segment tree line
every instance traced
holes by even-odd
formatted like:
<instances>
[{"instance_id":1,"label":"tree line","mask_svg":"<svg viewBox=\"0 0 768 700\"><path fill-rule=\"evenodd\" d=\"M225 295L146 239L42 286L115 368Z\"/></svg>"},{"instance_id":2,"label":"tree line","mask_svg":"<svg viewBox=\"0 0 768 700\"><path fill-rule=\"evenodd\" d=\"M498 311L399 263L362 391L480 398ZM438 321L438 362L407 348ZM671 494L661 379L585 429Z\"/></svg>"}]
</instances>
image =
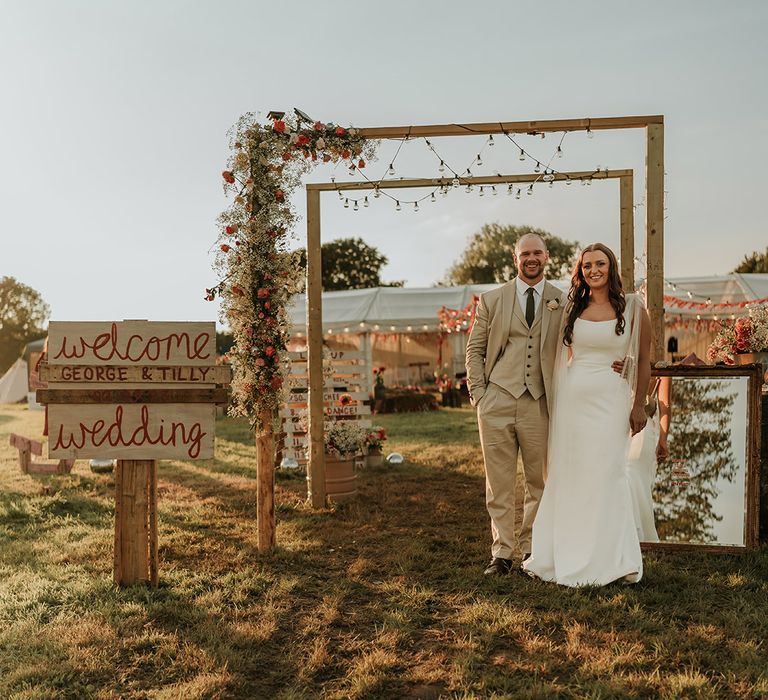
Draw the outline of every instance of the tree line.
<instances>
[{"instance_id":1,"label":"tree line","mask_svg":"<svg viewBox=\"0 0 768 700\"><path fill-rule=\"evenodd\" d=\"M579 242L566 240L538 228L493 223L484 225L470 239L464 251L437 284L443 286L492 283L504 283L517 275L512 255L516 241L526 233L536 233L546 241L550 254L550 259L545 272L550 279L561 279L568 276L577 257ZM9 276L0 278L0 375L6 371L20 355L27 343L45 336L50 308L37 291ZM383 280L381 272L390 260L383 253L358 237L336 239L322 245L322 284L325 291L382 287L402 287L404 280ZM763 252L757 251L745 256L743 261L732 271L738 273L768 273L768 248ZM306 267L306 249L300 249L294 252L302 266Z\"/></svg>"}]
</instances>

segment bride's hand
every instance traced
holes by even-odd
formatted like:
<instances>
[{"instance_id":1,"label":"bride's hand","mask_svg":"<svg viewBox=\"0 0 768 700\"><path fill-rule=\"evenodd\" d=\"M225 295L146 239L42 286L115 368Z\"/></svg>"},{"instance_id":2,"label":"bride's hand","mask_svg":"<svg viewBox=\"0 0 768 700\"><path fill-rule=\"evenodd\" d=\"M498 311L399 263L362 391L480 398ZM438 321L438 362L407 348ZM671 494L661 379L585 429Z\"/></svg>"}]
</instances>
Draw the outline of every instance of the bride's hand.
<instances>
[{"instance_id":1,"label":"bride's hand","mask_svg":"<svg viewBox=\"0 0 768 700\"><path fill-rule=\"evenodd\" d=\"M630 424L632 437L645 428L647 417L643 406L634 406L630 415Z\"/></svg>"}]
</instances>

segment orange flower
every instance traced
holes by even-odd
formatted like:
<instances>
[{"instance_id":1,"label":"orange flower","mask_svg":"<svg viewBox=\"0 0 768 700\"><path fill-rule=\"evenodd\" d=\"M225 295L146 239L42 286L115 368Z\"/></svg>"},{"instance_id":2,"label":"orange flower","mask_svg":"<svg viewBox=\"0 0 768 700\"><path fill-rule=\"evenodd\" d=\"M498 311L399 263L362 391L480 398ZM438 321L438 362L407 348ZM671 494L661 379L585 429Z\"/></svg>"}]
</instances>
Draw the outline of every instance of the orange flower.
<instances>
[{"instance_id":1,"label":"orange flower","mask_svg":"<svg viewBox=\"0 0 768 700\"><path fill-rule=\"evenodd\" d=\"M281 120L275 120L274 124L273 129L276 132L281 133L285 132L286 126L285 122Z\"/></svg>"},{"instance_id":2,"label":"orange flower","mask_svg":"<svg viewBox=\"0 0 768 700\"><path fill-rule=\"evenodd\" d=\"M230 248L231 249L229 245L225 244L222 244L220 247L221 251L225 253L229 252Z\"/></svg>"},{"instance_id":3,"label":"orange flower","mask_svg":"<svg viewBox=\"0 0 768 700\"><path fill-rule=\"evenodd\" d=\"M238 225L236 224L231 224L233 225L228 225L225 227L225 231L227 235L231 235L235 234L238 230Z\"/></svg>"},{"instance_id":4,"label":"orange flower","mask_svg":"<svg viewBox=\"0 0 768 700\"><path fill-rule=\"evenodd\" d=\"M277 190L275 193L275 200L278 202L283 202L285 198L283 193L282 190Z\"/></svg>"},{"instance_id":5,"label":"orange flower","mask_svg":"<svg viewBox=\"0 0 768 700\"><path fill-rule=\"evenodd\" d=\"M342 127L340 126L335 129L335 131L336 135L341 136L343 136L346 132L346 130Z\"/></svg>"},{"instance_id":6,"label":"orange flower","mask_svg":"<svg viewBox=\"0 0 768 700\"><path fill-rule=\"evenodd\" d=\"M364 168L365 168L366 164L364 160L362 159L361 158L358 162L357 167L361 169Z\"/></svg>"},{"instance_id":7,"label":"orange flower","mask_svg":"<svg viewBox=\"0 0 768 700\"><path fill-rule=\"evenodd\" d=\"M222 176L225 181L230 184L234 184L235 180L234 174L230 171L222 171Z\"/></svg>"}]
</instances>

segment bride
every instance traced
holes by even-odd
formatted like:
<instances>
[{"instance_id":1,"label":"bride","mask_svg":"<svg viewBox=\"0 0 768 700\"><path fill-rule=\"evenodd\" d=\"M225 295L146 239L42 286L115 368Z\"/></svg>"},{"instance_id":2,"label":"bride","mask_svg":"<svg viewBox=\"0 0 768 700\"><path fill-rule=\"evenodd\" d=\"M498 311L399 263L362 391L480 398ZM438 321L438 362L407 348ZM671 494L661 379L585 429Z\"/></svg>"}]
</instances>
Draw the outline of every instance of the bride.
<instances>
[{"instance_id":1,"label":"bride","mask_svg":"<svg viewBox=\"0 0 768 700\"><path fill-rule=\"evenodd\" d=\"M533 528L531 556L523 563L523 569L533 576L567 586L602 585L618 580L633 584L641 579L643 565L626 467L630 438L645 426L644 400L650 377L650 320L639 296L623 292L615 254L605 245L597 242L583 249L573 273L554 372L554 406L550 424L547 480ZM624 358L622 374L612 371L612 362Z\"/></svg>"}]
</instances>

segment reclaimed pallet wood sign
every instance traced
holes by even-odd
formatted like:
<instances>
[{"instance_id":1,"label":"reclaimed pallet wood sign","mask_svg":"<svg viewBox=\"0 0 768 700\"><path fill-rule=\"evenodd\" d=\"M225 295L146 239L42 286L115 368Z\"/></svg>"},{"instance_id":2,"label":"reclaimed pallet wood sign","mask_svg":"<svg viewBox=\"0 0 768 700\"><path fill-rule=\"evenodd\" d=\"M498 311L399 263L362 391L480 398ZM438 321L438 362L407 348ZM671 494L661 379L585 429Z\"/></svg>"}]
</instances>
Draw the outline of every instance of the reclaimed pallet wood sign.
<instances>
[{"instance_id":1,"label":"reclaimed pallet wood sign","mask_svg":"<svg viewBox=\"0 0 768 700\"><path fill-rule=\"evenodd\" d=\"M137 321L107 322L52 322L49 326L47 363L41 364L40 375L49 387L37 391L38 402L48 405L49 445L48 456L54 458L114 458L127 460L186 459L213 458L215 404L227 402L227 391L216 386L230 382L231 369L215 365L215 324L211 322L159 322Z\"/></svg>"}]
</instances>

